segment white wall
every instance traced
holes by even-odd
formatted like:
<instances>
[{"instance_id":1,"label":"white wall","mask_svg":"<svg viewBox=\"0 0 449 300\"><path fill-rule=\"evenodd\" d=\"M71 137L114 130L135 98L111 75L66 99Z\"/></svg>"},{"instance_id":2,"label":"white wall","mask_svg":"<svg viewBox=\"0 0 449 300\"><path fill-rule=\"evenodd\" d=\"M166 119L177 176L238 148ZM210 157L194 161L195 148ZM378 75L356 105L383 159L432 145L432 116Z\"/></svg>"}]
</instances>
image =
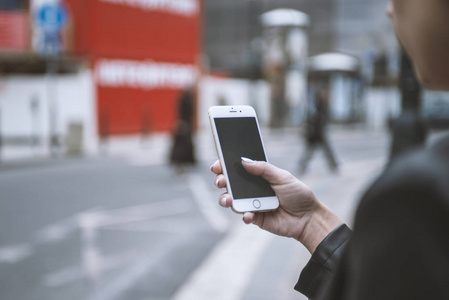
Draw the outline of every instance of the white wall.
<instances>
[{"instance_id":1,"label":"white wall","mask_svg":"<svg viewBox=\"0 0 449 300\"><path fill-rule=\"evenodd\" d=\"M48 154L48 149L50 130L50 118L49 96L56 98L56 117L57 130L63 142L70 122L81 122L83 126L83 148L85 153L96 153L98 149L98 137L96 129L97 120L96 113L96 99L94 83L92 74L88 69L77 74L59 76L50 78L44 75L38 76L11 76L0 80L0 132L4 138L17 137L24 139L29 139L34 135L38 137L42 143L36 151L40 154ZM246 80L234 79L206 76L200 81L198 116L200 129L209 128L207 111L210 106L224 103L230 105L251 105L256 108L261 125L265 125L269 118L269 85L264 81L253 82ZM34 98L38 103L34 114L31 105Z\"/></svg>"},{"instance_id":2,"label":"white wall","mask_svg":"<svg viewBox=\"0 0 449 300\"><path fill-rule=\"evenodd\" d=\"M97 147L95 96L92 75L88 69L77 74L56 76L51 78L44 75L38 76L12 76L2 79L0 85L0 129L3 137L17 137L26 138L35 135L43 142L41 151L46 152L49 138L50 118L49 96L55 98L56 124L57 131L62 138L62 143L66 135L67 127L70 122L81 122L83 126L83 147L86 152L96 151ZM31 107L32 99L38 102L34 114Z\"/></svg>"},{"instance_id":3,"label":"white wall","mask_svg":"<svg viewBox=\"0 0 449 300\"><path fill-rule=\"evenodd\" d=\"M51 79L44 76L16 76L0 79L0 132L4 138L15 137L30 138L34 135L38 136L43 142L38 150L38 154L48 154L49 124L49 113L48 94L54 92L57 104L57 127L61 137L65 138L69 122L81 122L83 126L83 151L88 154L94 154L98 152L98 137L96 127L96 98L93 78L89 69L77 74L59 76ZM219 104L238 105L252 105L257 111L261 126L266 126L269 120L270 92L269 85L264 81L253 82L245 80L207 76L202 78L199 89L198 122L200 129L209 129L207 111L210 106ZM381 130L385 128L389 117L397 115L400 109L399 93L395 87L390 89L366 89L365 94L366 123L370 129ZM33 98L37 99L38 103L34 119L32 114L31 103ZM5 156L5 149L2 149L1 155ZM14 149L8 153L19 151Z\"/></svg>"}]
</instances>

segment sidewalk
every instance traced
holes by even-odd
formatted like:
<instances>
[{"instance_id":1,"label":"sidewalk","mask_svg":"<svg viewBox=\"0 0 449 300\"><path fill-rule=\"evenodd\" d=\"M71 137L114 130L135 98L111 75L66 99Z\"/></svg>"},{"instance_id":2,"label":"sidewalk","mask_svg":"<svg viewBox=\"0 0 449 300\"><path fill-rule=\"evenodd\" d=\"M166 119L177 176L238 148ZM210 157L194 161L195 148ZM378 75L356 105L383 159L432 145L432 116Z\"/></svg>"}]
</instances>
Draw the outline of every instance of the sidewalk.
<instances>
[{"instance_id":1,"label":"sidewalk","mask_svg":"<svg viewBox=\"0 0 449 300\"><path fill-rule=\"evenodd\" d=\"M93 153L85 153L80 156L66 156L62 147L59 154L52 156L47 146L43 145L34 147L30 145L15 146L7 145L3 145L0 149L0 169L29 166L37 166L76 160L105 158L106 157L123 157L132 160L132 163L139 164L150 165L163 164L167 162L170 149L172 143L171 138L171 133L167 132L163 133L156 133L145 136L140 135L118 136L111 137L103 143L99 145L97 150ZM275 146L280 143L294 144L301 143L301 128L294 128L276 129L262 128L262 134L266 147ZM217 158L211 133L209 128L203 128L198 131L194 137L196 148L196 152L198 161L210 162ZM333 140L348 139L352 139L366 135L366 129L361 125L351 126L339 125L329 126L329 134ZM384 132L380 132L368 131L372 134L385 134Z\"/></svg>"},{"instance_id":2,"label":"sidewalk","mask_svg":"<svg viewBox=\"0 0 449 300\"><path fill-rule=\"evenodd\" d=\"M168 150L171 143L171 133L168 132L143 135L138 134L125 136L113 136L107 139L102 145L99 141L96 153L86 153L85 156L122 155L144 152L161 155L163 150ZM28 145L2 145L0 148L0 161L6 162L13 161L52 158L47 145L40 145L36 146ZM362 123L355 125L332 125L328 127L329 134L338 138L344 136L353 135L351 136L363 135L367 132L376 133L376 131L366 129ZM292 128L276 129L262 128L263 139L267 144L274 138L277 140L284 138L300 138L302 128ZM212 136L209 128L202 128L196 132L195 137L197 144L197 148L202 149L208 144L213 143ZM64 157L65 148L61 146L61 154L57 157ZM384 134L384 132L379 133Z\"/></svg>"}]
</instances>

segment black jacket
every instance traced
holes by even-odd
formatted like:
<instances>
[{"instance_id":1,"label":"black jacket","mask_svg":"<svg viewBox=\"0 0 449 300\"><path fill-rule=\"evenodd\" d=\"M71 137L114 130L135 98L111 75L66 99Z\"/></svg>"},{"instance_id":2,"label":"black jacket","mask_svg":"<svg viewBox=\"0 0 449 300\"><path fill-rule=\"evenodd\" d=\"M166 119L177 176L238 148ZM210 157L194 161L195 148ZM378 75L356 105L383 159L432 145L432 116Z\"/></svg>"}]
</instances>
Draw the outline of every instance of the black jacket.
<instances>
[{"instance_id":1,"label":"black jacket","mask_svg":"<svg viewBox=\"0 0 449 300\"><path fill-rule=\"evenodd\" d=\"M312 299L358 299L368 300L375 299L449 299L449 135L429 149L410 153L393 161L380 177L364 195L357 210L352 237L349 229L345 226L338 228L321 243L304 269L295 288Z\"/></svg>"}]
</instances>

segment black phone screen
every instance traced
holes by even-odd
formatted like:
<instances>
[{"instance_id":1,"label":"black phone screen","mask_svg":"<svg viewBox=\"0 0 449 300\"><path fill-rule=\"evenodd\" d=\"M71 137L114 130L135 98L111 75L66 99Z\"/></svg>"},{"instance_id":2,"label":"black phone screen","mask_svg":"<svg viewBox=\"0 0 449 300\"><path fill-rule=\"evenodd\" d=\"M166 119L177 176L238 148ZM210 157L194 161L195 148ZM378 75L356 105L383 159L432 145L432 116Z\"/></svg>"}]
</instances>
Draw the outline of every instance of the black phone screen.
<instances>
[{"instance_id":1,"label":"black phone screen","mask_svg":"<svg viewBox=\"0 0 449 300\"><path fill-rule=\"evenodd\" d=\"M246 157L255 160L262 161L266 161L266 158L255 117L238 117L236 118L215 118L215 123L231 187L234 199L239 199L275 196L275 193L268 182L260 177L249 174L243 167L241 161L241 157Z\"/></svg>"}]
</instances>

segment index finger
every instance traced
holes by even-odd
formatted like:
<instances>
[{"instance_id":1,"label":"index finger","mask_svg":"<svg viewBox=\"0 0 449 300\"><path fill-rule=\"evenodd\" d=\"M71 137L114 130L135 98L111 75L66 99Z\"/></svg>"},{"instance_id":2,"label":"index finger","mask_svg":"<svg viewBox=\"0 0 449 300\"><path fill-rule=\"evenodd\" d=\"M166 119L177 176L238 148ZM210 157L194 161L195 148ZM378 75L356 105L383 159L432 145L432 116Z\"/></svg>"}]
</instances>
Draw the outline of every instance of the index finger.
<instances>
[{"instance_id":1,"label":"index finger","mask_svg":"<svg viewBox=\"0 0 449 300\"><path fill-rule=\"evenodd\" d=\"M213 173L214 173L218 175L218 174L222 174L222 168L221 164L219 160L218 160L213 163L210 169Z\"/></svg>"}]
</instances>

